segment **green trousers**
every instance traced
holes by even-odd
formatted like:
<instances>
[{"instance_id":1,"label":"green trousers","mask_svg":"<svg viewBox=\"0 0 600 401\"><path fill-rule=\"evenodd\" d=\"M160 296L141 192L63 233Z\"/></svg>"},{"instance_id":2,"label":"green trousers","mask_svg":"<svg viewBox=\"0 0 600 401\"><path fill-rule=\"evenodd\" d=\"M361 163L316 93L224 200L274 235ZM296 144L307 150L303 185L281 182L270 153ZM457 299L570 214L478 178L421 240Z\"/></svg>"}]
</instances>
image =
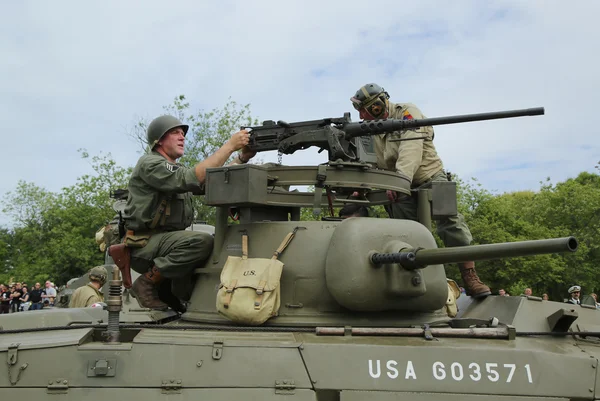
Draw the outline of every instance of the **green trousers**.
<instances>
[{"instance_id":1,"label":"green trousers","mask_svg":"<svg viewBox=\"0 0 600 401\"><path fill-rule=\"evenodd\" d=\"M213 236L207 233L190 231L175 231L155 234L152 235L146 247L133 249L131 255L131 268L141 274L147 272L149 268L155 265L164 277L171 279L180 278L191 275L194 269L202 266L212 252L213 244Z\"/></svg>"},{"instance_id":2,"label":"green trousers","mask_svg":"<svg viewBox=\"0 0 600 401\"><path fill-rule=\"evenodd\" d=\"M472 236L463 216L459 212L457 216L436 220L437 233L446 247L466 246L471 244L472 240ZM384 206L390 218L399 219L406 219L418 221L417 206L417 198L416 195L404 198L398 202ZM431 177L431 181L448 181L445 173L442 170Z\"/></svg>"}]
</instances>

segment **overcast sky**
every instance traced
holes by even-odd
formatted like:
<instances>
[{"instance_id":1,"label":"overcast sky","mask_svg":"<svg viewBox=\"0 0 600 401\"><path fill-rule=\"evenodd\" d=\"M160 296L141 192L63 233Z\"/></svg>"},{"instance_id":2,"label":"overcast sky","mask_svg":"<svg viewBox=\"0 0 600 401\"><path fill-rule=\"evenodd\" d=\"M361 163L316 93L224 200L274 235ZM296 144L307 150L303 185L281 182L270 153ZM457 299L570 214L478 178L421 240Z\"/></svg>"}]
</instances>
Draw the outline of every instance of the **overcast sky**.
<instances>
[{"instance_id":1,"label":"overcast sky","mask_svg":"<svg viewBox=\"0 0 600 401\"><path fill-rule=\"evenodd\" d=\"M138 146L127 134L139 117L152 119L178 94L185 94L195 110L222 107L229 97L241 104L250 103L252 114L261 121L267 119L293 121L341 116L351 110L355 121L359 118L348 100L363 83L375 82L386 88L395 103L413 102L429 117L544 106L545 116L436 127L435 144L446 168L464 178L475 177L488 189L500 192L539 188L539 182L550 176L555 183L584 171L593 171L600 157L596 108L600 105L600 23L600 0L561 2L552 0L420 2L385 1L219 1L104 1L27 1L4 2L0 16L0 114L5 161L0 178L0 196L14 189L21 179L55 191L75 183L77 177L92 171L88 161L81 159L77 149L85 148L93 155L110 152L121 166L134 165L139 156ZM311 164L325 161L326 156L310 150L283 157L283 164ZM269 153L263 160L274 161L276 156Z\"/></svg>"}]
</instances>

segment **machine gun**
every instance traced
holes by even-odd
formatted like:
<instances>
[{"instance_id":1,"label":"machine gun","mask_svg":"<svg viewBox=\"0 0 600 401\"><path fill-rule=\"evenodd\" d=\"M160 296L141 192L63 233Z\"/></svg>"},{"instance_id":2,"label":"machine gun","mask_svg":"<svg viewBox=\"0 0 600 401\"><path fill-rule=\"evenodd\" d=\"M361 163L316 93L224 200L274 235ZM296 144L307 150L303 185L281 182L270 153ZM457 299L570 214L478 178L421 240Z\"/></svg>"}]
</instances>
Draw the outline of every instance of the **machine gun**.
<instances>
[{"instance_id":1,"label":"machine gun","mask_svg":"<svg viewBox=\"0 0 600 401\"><path fill-rule=\"evenodd\" d=\"M339 159L343 161L359 161L356 144L354 138L428 126L440 125L538 115L544 115L544 107L533 108L495 112L409 120L387 119L369 121L351 122L350 113L344 113L344 117L290 123L279 121L275 122L271 120L266 121L260 126L240 128L250 130L250 141L248 146L252 150L259 152L275 150L283 154L291 154L298 150L305 149L313 146L328 151L328 157L331 162Z\"/></svg>"}]
</instances>

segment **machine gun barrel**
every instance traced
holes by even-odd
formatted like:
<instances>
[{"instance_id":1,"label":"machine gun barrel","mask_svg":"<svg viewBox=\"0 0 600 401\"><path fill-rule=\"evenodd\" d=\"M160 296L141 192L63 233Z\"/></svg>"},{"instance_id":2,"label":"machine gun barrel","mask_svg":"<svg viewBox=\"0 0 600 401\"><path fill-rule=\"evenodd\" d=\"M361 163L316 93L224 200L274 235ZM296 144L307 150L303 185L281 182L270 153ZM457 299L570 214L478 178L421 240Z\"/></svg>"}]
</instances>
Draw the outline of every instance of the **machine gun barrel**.
<instances>
[{"instance_id":1,"label":"machine gun barrel","mask_svg":"<svg viewBox=\"0 0 600 401\"><path fill-rule=\"evenodd\" d=\"M511 257L517 257L550 253L569 252L575 252L578 246L577 238L571 237L562 237L564 238L536 240L491 244L474 245L458 247L427 249L406 249L396 253L371 253L370 258L371 262L376 265L395 263L399 264L405 268L411 270L425 267L429 265L469 261L484 260Z\"/></svg>"},{"instance_id":2,"label":"machine gun barrel","mask_svg":"<svg viewBox=\"0 0 600 401\"><path fill-rule=\"evenodd\" d=\"M341 129L345 134L345 139L351 139L358 136L365 136L416 128L427 126L441 125L508 118L527 116L544 115L544 107L532 108L505 111L440 117L408 120L392 119L365 121L344 124Z\"/></svg>"}]
</instances>

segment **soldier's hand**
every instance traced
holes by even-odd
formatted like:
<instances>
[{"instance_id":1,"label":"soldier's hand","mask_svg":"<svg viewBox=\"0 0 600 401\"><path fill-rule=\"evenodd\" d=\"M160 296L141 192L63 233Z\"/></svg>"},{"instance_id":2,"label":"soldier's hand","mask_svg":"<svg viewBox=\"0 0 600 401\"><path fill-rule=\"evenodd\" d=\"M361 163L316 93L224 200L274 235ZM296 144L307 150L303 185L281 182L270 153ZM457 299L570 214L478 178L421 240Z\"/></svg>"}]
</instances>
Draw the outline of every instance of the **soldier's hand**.
<instances>
[{"instance_id":1,"label":"soldier's hand","mask_svg":"<svg viewBox=\"0 0 600 401\"><path fill-rule=\"evenodd\" d=\"M249 144L249 132L246 130L241 130L232 135L232 136L228 141L228 143L231 147L233 151L236 151L241 149L245 146Z\"/></svg>"}]
</instances>

